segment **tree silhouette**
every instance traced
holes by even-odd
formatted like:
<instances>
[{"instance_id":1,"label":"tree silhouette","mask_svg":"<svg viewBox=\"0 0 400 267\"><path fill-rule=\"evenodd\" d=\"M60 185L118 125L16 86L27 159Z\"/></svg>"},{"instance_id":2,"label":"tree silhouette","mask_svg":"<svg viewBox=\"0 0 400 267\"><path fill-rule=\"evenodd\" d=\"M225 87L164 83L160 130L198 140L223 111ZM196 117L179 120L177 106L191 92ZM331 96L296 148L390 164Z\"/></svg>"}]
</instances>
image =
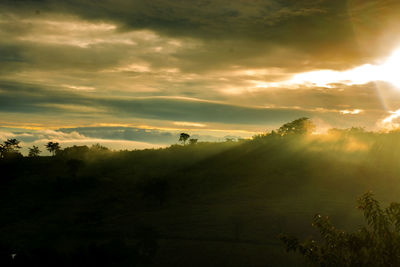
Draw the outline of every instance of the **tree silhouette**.
<instances>
[{"instance_id":1,"label":"tree silhouette","mask_svg":"<svg viewBox=\"0 0 400 267\"><path fill-rule=\"evenodd\" d=\"M297 238L285 235L281 235L280 239L284 242L287 251L298 251L309 260L319 266L400 266L400 203L392 203L385 209L381 208L379 202L375 200L371 192L368 192L358 199L358 209L362 210L368 226L363 226L353 233L347 233L334 227L327 216L315 215L312 225L319 230L321 238L320 243L312 239L304 242L299 242Z\"/></svg>"},{"instance_id":2,"label":"tree silhouette","mask_svg":"<svg viewBox=\"0 0 400 267\"><path fill-rule=\"evenodd\" d=\"M54 156L61 148L58 142L48 142L46 145L46 149Z\"/></svg>"},{"instance_id":3,"label":"tree silhouette","mask_svg":"<svg viewBox=\"0 0 400 267\"><path fill-rule=\"evenodd\" d=\"M102 144L97 143L95 144L93 144L90 148L91 151L94 152L108 152L110 151L109 148L106 147L101 145Z\"/></svg>"},{"instance_id":4,"label":"tree silhouette","mask_svg":"<svg viewBox=\"0 0 400 267\"><path fill-rule=\"evenodd\" d=\"M3 158L6 156L7 150L7 146L6 148L5 144L0 144L0 157Z\"/></svg>"},{"instance_id":5,"label":"tree silhouette","mask_svg":"<svg viewBox=\"0 0 400 267\"><path fill-rule=\"evenodd\" d=\"M199 139L189 139L189 143L190 145L194 145L197 144L198 140Z\"/></svg>"},{"instance_id":6,"label":"tree silhouette","mask_svg":"<svg viewBox=\"0 0 400 267\"><path fill-rule=\"evenodd\" d=\"M9 156L12 154L14 155L19 154L19 149L22 147L18 145L21 142L16 139L8 139L3 143L5 144L0 144L0 154L1 158L6 158L4 157Z\"/></svg>"},{"instance_id":7,"label":"tree silhouette","mask_svg":"<svg viewBox=\"0 0 400 267\"><path fill-rule=\"evenodd\" d=\"M28 156L31 157L35 157L40 156L38 155L42 152L41 151L38 146L33 145L32 148L29 148L29 152Z\"/></svg>"},{"instance_id":8,"label":"tree silhouette","mask_svg":"<svg viewBox=\"0 0 400 267\"><path fill-rule=\"evenodd\" d=\"M8 140L4 142L7 147L9 147L10 150L13 151L17 152L21 147L20 148L19 143L21 142L16 139L6 139Z\"/></svg>"},{"instance_id":9,"label":"tree silhouette","mask_svg":"<svg viewBox=\"0 0 400 267\"><path fill-rule=\"evenodd\" d=\"M180 136L179 141L183 142L184 146L186 143L186 142L190 137L190 135L186 133L181 133Z\"/></svg>"},{"instance_id":10,"label":"tree silhouette","mask_svg":"<svg viewBox=\"0 0 400 267\"><path fill-rule=\"evenodd\" d=\"M316 126L315 125L309 118L303 117L290 122L285 124L281 126L278 130L278 134L281 136L290 135L294 134L301 135L305 134L310 133L315 130Z\"/></svg>"}]
</instances>

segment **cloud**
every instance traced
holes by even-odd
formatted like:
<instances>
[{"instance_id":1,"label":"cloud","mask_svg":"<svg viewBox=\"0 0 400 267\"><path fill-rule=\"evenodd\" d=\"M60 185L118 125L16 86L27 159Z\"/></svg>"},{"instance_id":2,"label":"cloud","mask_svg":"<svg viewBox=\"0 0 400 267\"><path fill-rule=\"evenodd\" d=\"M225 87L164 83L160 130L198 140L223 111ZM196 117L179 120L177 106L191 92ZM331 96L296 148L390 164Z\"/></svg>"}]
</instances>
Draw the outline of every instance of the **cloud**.
<instances>
[{"instance_id":1,"label":"cloud","mask_svg":"<svg viewBox=\"0 0 400 267\"><path fill-rule=\"evenodd\" d=\"M394 106L400 103L400 98L392 87L383 87L379 96L375 84L354 86L338 85L334 88L319 88L299 90L281 89L277 91L261 92L257 94L245 95L244 99L232 96L228 101L235 104L228 104L224 102L182 97L114 97L94 96L91 92L69 91L62 87L54 88L39 87L20 83L0 83L0 112L7 114L13 113L28 114L32 117L36 114L64 120L78 119L80 123L106 122L107 119L117 118L122 122L137 120L162 121L169 122L170 128L177 124L189 122L193 125L214 124L259 126L259 130L276 126L303 116L323 120L330 124L347 126L352 123L363 124L367 126L375 125L376 120L387 114L380 99L383 95L390 100L386 103ZM352 110L351 114L344 116L343 110ZM360 113L352 112L355 110L364 110ZM245 105L248 100L250 105ZM185 127L190 125L179 125Z\"/></svg>"},{"instance_id":2,"label":"cloud","mask_svg":"<svg viewBox=\"0 0 400 267\"><path fill-rule=\"evenodd\" d=\"M59 20L72 17L86 21L73 28L67 22L58 24L60 32L67 33L68 38L63 41L67 43L78 38L76 45L83 46L97 43L98 35L108 31L118 31L120 36L132 31L148 30L159 35L180 39L191 38L207 44L204 50L201 46L198 52L191 55L193 59L202 59L199 64L205 61L219 64L242 63L250 58L253 65L256 58L269 59L278 51L287 51L287 57L276 57L271 63L289 66L289 61L293 68L303 68L318 67L341 69L366 63L365 53L375 58L382 56L398 44L399 39L387 37L399 32L395 24L400 6L397 1L387 0L383 1L369 0L367 5L364 1L326 1L321 0L317 1L302 0L296 1L280 1L274 0L262 1L224 0L210 1L206 0L172 1L158 0L145 2L141 1L105 0L95 2L87 0L79 0L57 2L51 1L7 1L2 1L3 17L8 18L12 15L22 16L27 19ZM90 38L78 35L84 30L95 34ZM39 27L50 30L56 26L52 24L43 26L43 22ZM297 59L304 59L297 62L291 60L289 54L297 54ZM110 42L123 42L124 38L109 38ZM26 27L18 27L20 35L26 31ZM52 41L60 43L63 39L56 38ZM268 65L270 61L264 61L263 65ZM45 35L41 40L49 40ZM208 55L208 61L203 55ZM369 49L376 46L375 50Z\"/></svg>"},{"instance_id":3,"label":"cloud","mask_svg":"<svg viewBox=\"0 0 400 267\"><path fill-rule=\"evenodd\" d=\"M178 126L182 126L197 127L204 127L207 125L199 123L187 122L174 122L173 124Z\"/></svg>"},{"instance_id":4,"label":"cloud","mask_svg":"<svg viewBox=\"0 0 400 267\"><path fill-rule=\"evenodd\" d=\"M100 115L111 115L123 117L134 117L150 119L166 120L175 121L210 122L248 124L259 124L278 123L296 118L298 116L305 116L311 113L307 111L288 109L281 109L277 108L273 109L232 105L217 102L186 98L166 97L120 98L115 98L95 97L89 94L80 94L58 89L42 88L24 84L8 83L4 83L0 85L0 111L4 112L54 114L61 112L66 115L80 114L82 112L80 107L83 107L87 114L93 116ZM88 109L88 107L93 108L93 110Z\"/></svg>"},{"instance_id":5,"label":"cloud","mask_svg":"<svg viewBox=\"0 0 400 267\"><path fill-rule=\"evenodd\" d=\"M357 83L348 83L343 71L362 66L378 66L400 42L398 25L399 3L392 0L318 1L239 0L137 1L107 0L95 1L5 0L0 2L0 111L4 125L31 123L54 129L64 126L73 127L110 123L136 125L147 124L154 127L199 128L206 130L236 130L263 131L302 116L307 116L331 125L346 127L355 123L370 127L376 126L376 122L388 115L388 110L397 110L400 105L400 98L395 88L384 82L374 82L371 75ZM322 69L340 76L327 84L301 78L294 88L284 83Z\"/></svg>"},{"instance_id":6,"label":"cloud","mask_svg":"<svg viewBox=\"0 0 400 267\"><path fill-rule=\"evenodd\" d=\"M385 130L389 130L387 131L394 130L398 130L400 126L400 109L395 111L390 111L390 115L384 118L380 121L378 123L379 126Z\"/></svg>"},{"instance_id":7,"label":"cloud","mask_svg":"<svg viewBox=\"0 0 400 267\"><path fill-rule=\"evenodd\" d=\"M107 139L112 140L123 140L138 141L150 143L155 144L172 144L176 142L178 134L165 131L146 129L130 127L80 127L76 128L62 128L57 131L68 134L76 132L85 136L93 138Z\"/></svg>"}]
</instances>

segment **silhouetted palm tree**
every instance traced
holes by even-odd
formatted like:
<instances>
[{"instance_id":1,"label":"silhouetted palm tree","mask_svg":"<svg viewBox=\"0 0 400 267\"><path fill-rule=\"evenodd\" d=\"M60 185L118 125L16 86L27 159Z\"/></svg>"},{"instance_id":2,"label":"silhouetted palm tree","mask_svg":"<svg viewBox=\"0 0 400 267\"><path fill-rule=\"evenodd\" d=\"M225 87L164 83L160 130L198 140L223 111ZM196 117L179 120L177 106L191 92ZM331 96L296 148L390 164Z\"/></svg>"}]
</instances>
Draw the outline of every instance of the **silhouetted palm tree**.
<instances>
[{"instance_id":1,"label":"silhouetted palm tree","mask_svg":"<svg viewBox=\"0 0 400 267\"><path fill-rule=\"evenodd\" d=\"M58 142L48 142L46 145L46 149L54 156L61 148Z\"/></svg>"}]
</instances>

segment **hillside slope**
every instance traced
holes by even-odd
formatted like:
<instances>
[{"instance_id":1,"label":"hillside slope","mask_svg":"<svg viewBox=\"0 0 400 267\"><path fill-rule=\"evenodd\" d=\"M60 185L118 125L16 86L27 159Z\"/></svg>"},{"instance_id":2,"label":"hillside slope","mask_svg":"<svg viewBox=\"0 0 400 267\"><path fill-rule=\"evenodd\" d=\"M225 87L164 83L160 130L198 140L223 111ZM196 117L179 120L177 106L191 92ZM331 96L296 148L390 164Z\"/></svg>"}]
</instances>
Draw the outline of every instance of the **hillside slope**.
<instances>
[{"instance_id":1,"label":"hillside slope","mask_svg":"<svg viewBox=\"0 0 400 267\"><path fill-rule=\"evenodd\" d=\"M279 265L294 266L305 264L297 256L285 253L277 237L278 233L287 232L302 236L313 234L310 224L312 216L316 213L329 214L337 226L350 229L360 223L361 215L354 210L355 198L368 190L373 190L382 201L395 201L400 191L398 183L399 171L397 160L382 155L396 156L396 148L400 143L400 137L396 136L363 134L342 134L333 138L302 136L291 136L283 137L267 135L247 141L218 143L201 143L189 146L172 146L166 149L116 152L96 154L78 147L54 157L25 158L0 161L3 174L0 192L0 241L3 248L32 256L34 250L50 250L59 255L71 255L94 246L98 254L111 240L119 240L128 251L148 251L147 255L136 255L137 265L172 266L274 266Z\"/></svg>"}]
</instances>

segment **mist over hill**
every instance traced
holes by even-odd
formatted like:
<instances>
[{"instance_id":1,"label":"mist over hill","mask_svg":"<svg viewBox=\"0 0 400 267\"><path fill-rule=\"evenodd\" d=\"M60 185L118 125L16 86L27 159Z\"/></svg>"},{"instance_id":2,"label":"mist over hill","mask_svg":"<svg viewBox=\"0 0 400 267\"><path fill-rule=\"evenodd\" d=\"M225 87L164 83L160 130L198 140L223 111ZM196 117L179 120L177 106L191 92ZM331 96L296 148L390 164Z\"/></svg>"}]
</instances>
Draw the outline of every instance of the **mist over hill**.
<instances>
[{"instance_id":1,"label":"mist over hill","mask_svg":"<svg viewBox=\"0 0 400 267\"><path fill-rule=\"evenodd\" d=\"M1 261L6 262L12 252L22 266L51 266L55 264L59 266L85 266L85 262L101 259L100 266L209 266L306 266L306 262L294 254L287 254L277 236L281 233L292 233L304 238L314 233L309 221L315 213L328 214L339 228L351 231L361 222L361 214L354 211L354 198L371 189L383 203L398 200L400 169L398 162L400 143L400 132L380 133L367 132L360 128L340 130L334 129L323 135L314 135L309 133L307 124L300 126L287 123L278 130L246 140L230 140L223 142L200 142L183 145L173 145L166 148L129 151L112 151L100 145L90 147L78 146L61 148L53 156L15 157L8 155L0 160L2 174L0 192L0 237Z\"/></svg>"}]
</instances>

